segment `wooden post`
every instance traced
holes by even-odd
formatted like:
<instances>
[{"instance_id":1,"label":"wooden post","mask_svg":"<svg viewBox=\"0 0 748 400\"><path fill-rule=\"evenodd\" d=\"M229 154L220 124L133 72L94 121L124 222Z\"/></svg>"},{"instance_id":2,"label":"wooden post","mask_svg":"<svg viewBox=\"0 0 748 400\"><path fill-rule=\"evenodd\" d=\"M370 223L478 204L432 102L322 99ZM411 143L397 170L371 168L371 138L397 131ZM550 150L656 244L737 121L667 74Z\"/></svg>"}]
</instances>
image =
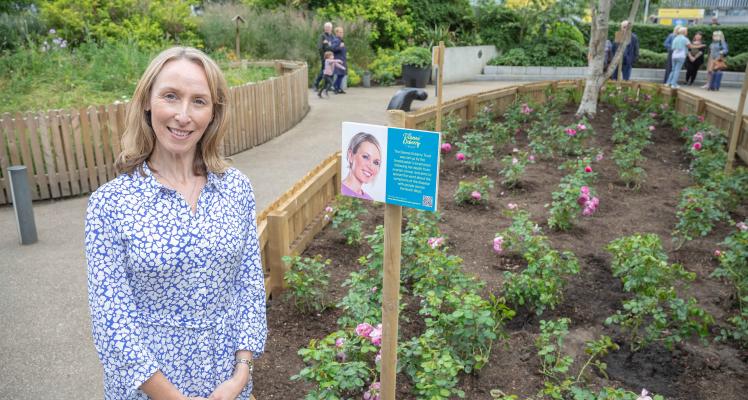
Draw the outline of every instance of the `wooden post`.
<instances>
[{"instance_id":1,"label":"wooden post","mask_svg":"<svg viewBox=\"0 0 748 400\"><path fill-rule=\"evenodd\" d=\"M435 130L441 133L442 127L442 114L443 92L443 70L445 47L444 42L440 41L436 51L437 56L434 61L437 66L437 102L436 119Z\"/></svg>"},{"instance_id":2,"label":"wooden post","mask_svg":"<svg viewBox=\"0 0 748 400\"><path fill-rule=\"evenodd\" d=\"M286 212L274 211L267 215L268 243L268 248L267 261L270 272L271 284L271 295L276 299L284 287L284 276L287 267L281 259L285 256L290 255L290 237L288 223L288 215Z\"/></svg>"},{"instance_id":3,"label":"wooden post","mask_svg":"<svg viewBox=\"0 0 748 400\"><path fill-rule=\"evenodd\" d=\"M732 167L734 160L738 141L741 131L741 127L746 98L746 93L748 90L748 64L747 64L740 96L737 108L735 112L735 118L732 129L728 151L728 155L725 170L726 174L732 172Z\"/></svg>"},{"instance_id":4,"label":"wooden post","mask_svg":"<svg viewBox=\"0 0 748 400\"><path fill-rule=\"evenodd\" d=\"M235 52L238 60L242 60L240 53L240 23L244 23L245 21L240 15L236 15L232 20L234 21L236 25L235 42Z\"/></svg>"},{"instance_id":5,"label":"wooden post","mask_svg":"<svg viewBox=\"0 0 748 400\"><path fill-rule=\"evenodd\" d=\"M396 384L399 303L400 275L401 239L402 206L386 204L384 222L385 227L384 240L384 264L382 310L383 328L381 375L380 379L381 385L381 400L395 400Z\"/></svg>"}]
</instances>

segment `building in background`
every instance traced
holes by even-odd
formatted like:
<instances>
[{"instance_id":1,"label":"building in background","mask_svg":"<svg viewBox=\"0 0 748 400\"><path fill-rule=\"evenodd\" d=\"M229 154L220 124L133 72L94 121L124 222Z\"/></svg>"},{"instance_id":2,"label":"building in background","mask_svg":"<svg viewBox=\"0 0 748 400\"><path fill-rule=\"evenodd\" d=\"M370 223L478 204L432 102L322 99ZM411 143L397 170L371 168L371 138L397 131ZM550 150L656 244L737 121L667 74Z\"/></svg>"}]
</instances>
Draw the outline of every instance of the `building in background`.
<instances>
[{"instance_id":1,"label":"building in background","mask_svg":"<svg viewBox=\"0 0 748 400\"><path fill-rule=\"evenodd\" d=\"M650 18L651 22L667 25L674 25L679 24L683 25L706 24L717 22L721 25L748 24L748 0L662 0L659 5L658 14Z\"/></svg>"}]
</instances>

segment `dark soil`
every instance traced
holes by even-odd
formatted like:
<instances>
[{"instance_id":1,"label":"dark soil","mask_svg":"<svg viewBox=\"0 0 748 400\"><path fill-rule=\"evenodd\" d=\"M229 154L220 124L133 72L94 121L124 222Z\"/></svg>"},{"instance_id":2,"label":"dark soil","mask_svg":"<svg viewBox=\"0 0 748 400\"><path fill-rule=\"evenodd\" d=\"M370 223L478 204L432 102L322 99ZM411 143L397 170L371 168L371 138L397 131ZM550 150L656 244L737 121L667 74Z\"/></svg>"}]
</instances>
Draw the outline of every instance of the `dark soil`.
<instances>
[{"instance_id":1,"label":"dark soil","mask_svg":"<svg viewBox=\"0 0 748 400\"><path fill-rule=\"evenodd\" d=\"M618 331L603 324L604 319L613 314L626 296L619 281L611 275L609 254L603 249L612 239L639 232L656 233L660 236L672 262L678 262L698 276L683 295L694 296L723 326L727 317L736 312L729 285L708 276L718 264L711 254L732 228L720 224L708 237L690 242L676 250L669 238L676 223L675 209L682 189L691 185L681 139L669 126L657 126L652 143L645 151L647 180L638 191L630 190L618 179L616 167L612 160L611 126L613 110L603 105L592 123L596 134L589 145L604 149L605 159L593 165L600 179L594 186L601 201L598 211L591 217L580 217L573 228L565 233L548 229L546 207L564 172L557 169L563 159L542 160L527 167L520 188L509 190L498 184L499 161L488 162L481 171L472 171L454 159L454 153L442 158L438 206L444 218L440 226L452 253L464 258L464 270L486 282L486 292L499 293L503 272L523 267L522 260L511 255L499 256L492 251L492 240L496 233L510 225L510 220L500 214L508 202L517 203L532 214L556 248L573 251L579 259L581 271L567 286L563 302L554 310L546 310L541 319L570 318L572 322L566 348L579 362L584 356L584 342L606 333L622 346L604 360L608 365L608 378L593 375L592 386L614 386L637 392L644 388L672 399L695 400L744 400L748 391L748 353L732 343L710 343L706 346L693 339L671 351L656 345L630 354L628 345ZM296 352L313 338L319 339L336 330L339 312L333 308L316 315L302 315L285 299L273 299L268 310L269 335L265 355L258 361L255 374L256 396L260 399L302 399L311 386L303 381L289 381L305 366ZM534 342L539 330L539 318L521 308L514 319L507 324L508 340L496 344L488 364L477 373L462 376L460 386L468 399L490 399L489 390L498 389L524 398L535 394L543 387ZM365 244L357 248L345 245L341 235L328 225L304 253L308 256L320 254L333 260L330 296L332 304L343 297L348 289L340 285L357 266L357 258L370 252ZM486 175L498 182L486 206L459 206L452 197L460 180L473 179ZM369 234L382 220L383 208L370 205L364 231ZM412 399L407 377L398 376L398 399ZM732 217L742 221L748 214L748 206L744 205ZM407 307L405 313L411 320L417 320L416 307ZM574 110L570 108L563 113L562 122L571 122ZM497 154L497 159L512 152L510 145ZM516 147L523 148L526 144L521 137Z\"/></svg>"}]
</instances>

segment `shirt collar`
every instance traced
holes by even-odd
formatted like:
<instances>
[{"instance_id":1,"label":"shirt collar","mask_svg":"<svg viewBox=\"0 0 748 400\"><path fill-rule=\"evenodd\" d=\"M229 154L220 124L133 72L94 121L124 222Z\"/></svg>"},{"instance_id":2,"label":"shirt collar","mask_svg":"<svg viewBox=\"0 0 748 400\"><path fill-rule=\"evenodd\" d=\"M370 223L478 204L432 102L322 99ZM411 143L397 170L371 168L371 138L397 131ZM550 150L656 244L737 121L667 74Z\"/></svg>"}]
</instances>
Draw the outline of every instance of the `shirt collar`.
<instances>
[{"instance_id":1,"label":"shirt collar","mask_svg":"<svg viewBox=\"0 0 748 400\"><path fill-rule=\"evenodd\" d=\"M138 179L143 179L147 185L152 190L154 194L164 191L171 190L159 182L154 175L147 162L145 160L142 165L142 169L146 177L142 177L137 171L135 173ZM225 174L216 174L212 172L208 172L206 188L211 188L220 193L225 189L227 185L223 178Z\"/></svg>"}]
</instances>

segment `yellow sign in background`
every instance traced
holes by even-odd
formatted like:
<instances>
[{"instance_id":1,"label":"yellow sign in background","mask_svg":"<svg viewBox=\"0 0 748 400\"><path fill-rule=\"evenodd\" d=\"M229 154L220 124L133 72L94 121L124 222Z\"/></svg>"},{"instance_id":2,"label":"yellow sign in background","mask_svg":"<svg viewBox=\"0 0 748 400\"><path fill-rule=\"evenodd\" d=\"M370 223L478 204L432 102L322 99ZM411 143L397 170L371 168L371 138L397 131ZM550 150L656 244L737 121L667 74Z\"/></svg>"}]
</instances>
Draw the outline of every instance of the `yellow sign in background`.
<instances>
[{"instance_id":1,"label":"yellow sign in background","mask_svg":"<svg viewBox=\"0 0 748 400\"><path fill-rule=\"evenodd\" d=\"M662 8L658 10L658 16L661 20L663 18L680 19L703 19L704 15L704 9L672 9Z\"/></svg>"}]
</instances>

